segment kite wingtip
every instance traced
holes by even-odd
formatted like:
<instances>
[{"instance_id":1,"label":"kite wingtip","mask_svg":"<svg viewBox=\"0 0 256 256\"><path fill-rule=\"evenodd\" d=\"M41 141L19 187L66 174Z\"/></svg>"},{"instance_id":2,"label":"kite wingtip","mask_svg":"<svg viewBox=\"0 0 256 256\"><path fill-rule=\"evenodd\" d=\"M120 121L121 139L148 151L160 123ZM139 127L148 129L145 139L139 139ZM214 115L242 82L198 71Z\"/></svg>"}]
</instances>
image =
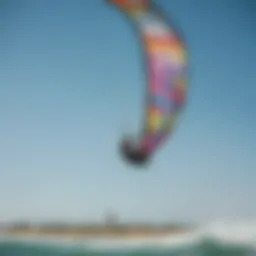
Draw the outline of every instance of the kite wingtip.
<instances>
[{"instance_id":1,"label":"kite wingtip","mask_svg":"<svg viewBox=\"0 0 256 256\"><path fill-rule=\"evenodd\" d=\"M137 148L132 145L131 141L124 140L121 144L120 150L121 152L121 154L125 160L134 165L138 166L143 167L147 165L149 160L149 154L144 150L140 148Z\"/></svg>"}]
</instances>

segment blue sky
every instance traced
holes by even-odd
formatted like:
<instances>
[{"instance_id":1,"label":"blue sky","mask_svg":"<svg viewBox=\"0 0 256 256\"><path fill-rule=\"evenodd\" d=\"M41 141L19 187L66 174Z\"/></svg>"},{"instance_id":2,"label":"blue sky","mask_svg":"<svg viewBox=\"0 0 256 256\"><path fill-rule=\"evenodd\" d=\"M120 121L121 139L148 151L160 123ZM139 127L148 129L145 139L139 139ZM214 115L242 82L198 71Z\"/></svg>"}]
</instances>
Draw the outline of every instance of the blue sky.
<instances>
[{"instance_id":1,"label":"blue sky","mask_svg":"<svg viewBox=\"0 0 256 256\"><path fill-rule=\"evenodd\" d=\"M0 57L0 112L1 116L0 171L0 220L24 219L39 220L56 220L101 221L106 211L111 210L118 212L122 221L133 220L156 221L205 221L222 217L256 218L256 158L256 100L255 45L256 1L244 0L191 1L187 0L159 0L159 4L173 17L183 31L189 47L191 75L188 106L174 135L158 153L148 172L138 172L121 160L116 146L124 133L137 133L141 119L143 90L144 83L138 42L129 24L118 11L101 0L75 1L41 1L26 0L2 2L0 23L1 29Z\"/></svg>"}]
</instances>

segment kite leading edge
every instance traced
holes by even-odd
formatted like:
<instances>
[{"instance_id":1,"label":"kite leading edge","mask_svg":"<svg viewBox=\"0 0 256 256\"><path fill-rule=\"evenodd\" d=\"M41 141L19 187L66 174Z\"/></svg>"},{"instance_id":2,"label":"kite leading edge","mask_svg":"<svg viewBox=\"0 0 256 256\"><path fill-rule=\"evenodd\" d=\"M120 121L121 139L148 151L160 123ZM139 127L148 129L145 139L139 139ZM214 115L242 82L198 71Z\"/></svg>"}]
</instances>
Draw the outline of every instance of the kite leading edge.
<instances>
[{"instance_id":1,"label":"kite leading edge","mask_svg":"<svg viewBox=\"0 0 256 256\"><path fill-rule=\"evenodd\" d=\"M140 38L143 49L146 62L147 78L147 94L145 115L142 130L138 139L134 142L126 138L121 141L121 153L125 159L134 164L143 165L147 163L163 142L165 142L172 133L178 117L182 110L185 104L187 92L187 54L185 45L178 32L171 23L167 20L162 11L155 6L150 0L106 0L110 3L117 7L126 15L133 24Z\"/></svg>"}]
</instances>

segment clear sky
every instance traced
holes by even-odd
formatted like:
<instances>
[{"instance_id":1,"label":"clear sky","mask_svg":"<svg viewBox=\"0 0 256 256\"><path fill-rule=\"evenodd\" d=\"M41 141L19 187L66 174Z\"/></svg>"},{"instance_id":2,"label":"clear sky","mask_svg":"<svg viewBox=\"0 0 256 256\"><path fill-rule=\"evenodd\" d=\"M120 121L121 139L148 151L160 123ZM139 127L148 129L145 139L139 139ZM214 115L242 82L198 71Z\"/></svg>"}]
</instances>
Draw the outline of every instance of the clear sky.
<instances>
[{"instance_id":1,"label":"clear sky","mask_svg":"<svg viewBox=\"0 0 256 256\"><path fill-rule=\"evenodd\" d=\"M136 134L141 120L144 83L138 41L130 25L118 11L101 0L75 1L26 0L22 1L1 1L0 22L1 39L0 44L0 114L1 119L0 136L0 220L24 219L41 220L90 220L99 221L107 210L117 211L122 221L130 220L161 221L204 221L222 217L238 217L251 218L256 217L256 93L255 48L256 0L218 0L214 1L196 0L158 0L159 4L171 15L182 30L188 44L190 56L189 102L175 134L157 154L148 172L138 172L121 160L118 151L117 145L122 135L127 132Z\"/></svg>"}]
</instances>

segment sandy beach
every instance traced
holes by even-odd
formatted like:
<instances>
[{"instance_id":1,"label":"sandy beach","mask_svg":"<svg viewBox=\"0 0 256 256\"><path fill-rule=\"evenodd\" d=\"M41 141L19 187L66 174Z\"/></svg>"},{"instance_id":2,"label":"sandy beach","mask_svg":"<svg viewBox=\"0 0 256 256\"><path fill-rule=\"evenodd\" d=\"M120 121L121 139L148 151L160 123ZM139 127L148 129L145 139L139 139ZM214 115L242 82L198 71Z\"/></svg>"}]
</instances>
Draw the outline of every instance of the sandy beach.
<instances>
[{"instance_id":1,"label":"sandy beach","mask_svg":"<svg viewBox=\"0 0 256 256\"><path fill-rule=\"evenodd\" d=\"M103 226L91 227L52 227L25 227L7 228L0 230L3 235L10 237L32 237L37 238L44 237L73 238L103 238L141 238L160 237L168 235L174 235L191 232L191 228L167 227L153 227L131 226L127 226L107 227Z\"/></svg>"}]
</instances>

